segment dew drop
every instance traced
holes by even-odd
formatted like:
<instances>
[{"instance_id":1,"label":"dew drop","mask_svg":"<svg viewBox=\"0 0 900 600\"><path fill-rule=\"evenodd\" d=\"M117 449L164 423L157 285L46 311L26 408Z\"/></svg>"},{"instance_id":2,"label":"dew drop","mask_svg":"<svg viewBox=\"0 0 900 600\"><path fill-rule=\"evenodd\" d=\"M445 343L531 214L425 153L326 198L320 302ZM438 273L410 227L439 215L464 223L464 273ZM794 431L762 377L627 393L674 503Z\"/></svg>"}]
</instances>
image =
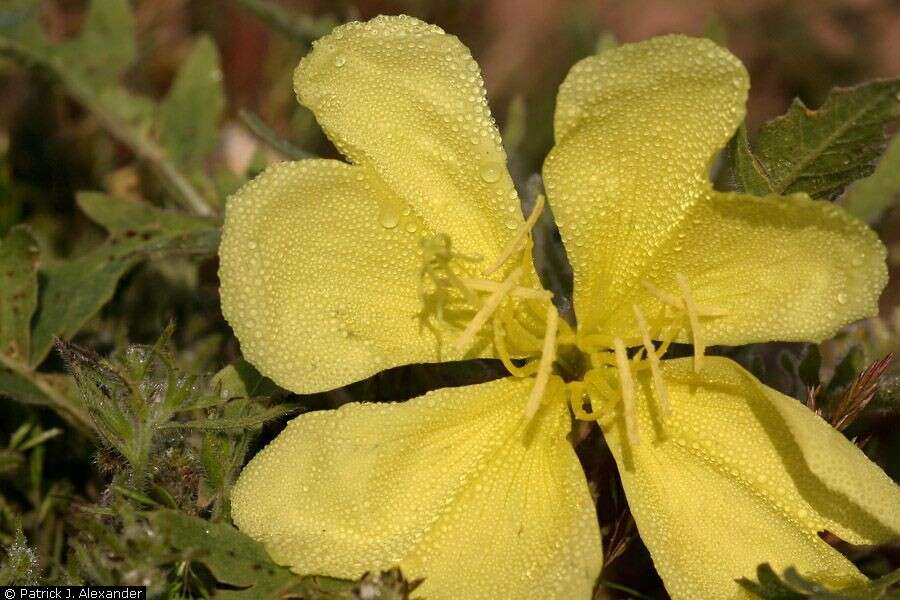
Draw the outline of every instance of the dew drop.
<instances>
[{"instance_id":1,"label":"dew drop","mask_svg":"<svg viewBox=\"0 0 900 600\"><path fill-rule=\"evenodd\" d=\"M486 166L481 169L480 174L481 178L487 183L496 183L500 178L500 170L493 166Z\"/></svg>"},{"instance_id":2,"label":"dew drop","mask_svg":"<svg viewBox=\"0 0 900 600\"><path fill-rule=\"evenodd\" d=\"M392 229L398 225L400 218L400 205L395 201L391 200L387 200L382 202L378 216L380 224L387 229Z\"/></svg>"},{"instance_id":3,"label":"dew drop","mask_svg":"<svg viewBox=\"0 0 900 600\"><path fill-rule=\"evenodd\" d=\"M336 56L334 60L334 65L339 68L345 65L346 63L346 58L342 56Z\"/></svg>"},{"instance_id":4,"label":"dew drop","mask_svg":"<svg viewBox=\"0 0 900 600\"><path fill-rule=\"evenodd\" d=\"M838 303L843 304L847 302L848 298L847 294L842 292L838 293L836 298L837 298Z\"/></svg>"}]
</instances>

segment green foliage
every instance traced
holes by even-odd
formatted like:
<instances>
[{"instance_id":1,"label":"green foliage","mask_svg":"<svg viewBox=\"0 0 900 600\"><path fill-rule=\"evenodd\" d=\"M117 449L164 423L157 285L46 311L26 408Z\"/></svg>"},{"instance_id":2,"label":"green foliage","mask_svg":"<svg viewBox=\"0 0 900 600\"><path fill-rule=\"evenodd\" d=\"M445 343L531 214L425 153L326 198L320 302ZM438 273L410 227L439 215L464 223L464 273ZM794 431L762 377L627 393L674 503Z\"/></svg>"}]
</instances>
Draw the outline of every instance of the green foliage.
<instances>
[{"instance_id":1,"label":"green foliage","mask_svg":"<svg viewBox=\"0 0 900 600\"><path fill-rule=\"evenodd\" d=\"M872 81L855 87L834 89L819 110L810 110L799 100L795 100L786 114L763 125L751 147L745 127L741 127L731 144L732 170L735 186L740 191L758 195L804 192L815 198L834 198L851 182L869 175L884 143L884 128L900 115L900 80Z\"/></svg>"},{"instance_id":2,"label":"green foliage","mask_svg":"<svg viewBox=\"0 0 900 600\"><path fill-rule=\"evenodd\" d=\"M218 140L218 124L225 106L225 99L222 87L222 77L217 50L211 39L202 35L181 68L169 93L160 105L160 138L175 163L190 171L198 169L206 156L215 146Z\"/></svg>"},{"instance_id":3,"label":"green foliage","mask_svg":"<svg viewBox=\"0 0 900 600\"><path fill-rule=\"evenodd\" d=\"M849 212L864 221L874 224L884 212L895 204L900 194L900 136L893 139L872 174L851 184L844 195L840 200L840 204Z\"/></svg>"},{"instance_id":4,"label":"green foliage","mask_svg":"<svg viewBox=\"0 0 900 600\"><path fill-rule=\"evenodd\" d=\"M5 560L0 561L0 586L25 585L35 585L37 581L37 575L39 568L36 551L28 546L22 528L16 528L15 538L11 544L2 550L5 554Z\"/></svg>"},{"instance_id":5,"label":"green foliage","mask_svg":"<svg viewBox=\"0 0 900 600\"><path fill-rule=\"evenodd\" d=\"M0 53L6 53L43 69L56 79L74 99L84 106L113 137L130 148L139 159L147 163L165 185L174 199L200 216L213 214L209 203L217 201L205 190L212 185L206 183L203 192L195 184L199 174L184 172L181 162L198 160L198 153L209 150L212 145L209 121L218 121L223 103L215 49L208 40L199 44L187 66L189 75L201 76L196 82L178 77L165 107L160 109L150 100L119 88L116 82L136 57L133 16L128 0L93 0L85 23L78 37L62 44L49 45L41 31L38 8L34 2L4 10L11 25L0 29ZM156 128L164 132L168 147L152 134L146 118L155 112L163 114L167 123ZM201 116L197 123L180 118L173 111L188 110L191 117L198 117L195 101L205 100L214 104L205 107L212 114ZM199 136L190 140L190 132L173 129L187 124ZM174 160L168 153L175 152Z\"/></svg>"},{"instance_id":6,"label":"green foliage","mask_svg":"<svg viewBox=\"0 0 900 600\"><path fill-rule=\"evenodd\" d=\"M86 214L108 230L111 235L105 243L82 256L50 265L42 270L43 280L40 296L40 308L35 318L32 345L31 364L37 366L49 351L56 337L69 338L112 297L119 279L142 259L177 254L212 255L218 244L218 228L215 222L157 209L153 207L94 193L83 193L78 196L78 204Z\"/></svg>"},{"instance_id":7,"label":"green foliage","mask_svg":"<svg viewBox=\"0 0 900 600\"><path fill-rule=\"evenodd\" d=\"M150 521L156 529L185 560L199 563L206 567L217 582L239 589L218 590L217 598L235 599L276 598L289 593L320 598L338 597L338 593L349 588L349 584L326 578L302 579L285 568L274 564L261 545L227 524L212 524L207 521L170 510L165 510L150 514Z\"/></svg>"},{"instance_id":8,"label":"green foliage","mask_svg":"<svg viewBox=\"0 0 900 600\"><path fill-rule=\"evenodd\" d=\"M52 49L52 54L59 63L70 69L77 69L78 73L95 88L102 88L116 83L118 79L133 63L137 56L134 19L127 0L94 0L90 5L79 36L71 41L61 44Z\"/></svg>"},{"instance_id":9,"label":"green foliage","mask_svg":"<svg viewBox=\"0 0 900 600\"><path fill-rule=\"evenodd\" d=\"M37 306L37 295L38 283L37 278L39 250L36 242L28 227L19 226L13 228L4 240L0 241L0 353L14 360L27 360L30 354L31 335L30 322Z\"/></svg>"},{"instance_id":10,"label":"green foliage","mask_svg":"<svg viewBox=\"0 0 900 600\"><path fill-rule=\"evenodd\" d=\"M851 588L838 590L829 588L802 576L792 567L787 568L780 577L767 562L757 568L758 582L743 578L738 581L744 588L765 600L885 600L900 597L900 590L897 586L900 581L900 570L895 571L876 580Z\"/></svg>"}]
</instances>

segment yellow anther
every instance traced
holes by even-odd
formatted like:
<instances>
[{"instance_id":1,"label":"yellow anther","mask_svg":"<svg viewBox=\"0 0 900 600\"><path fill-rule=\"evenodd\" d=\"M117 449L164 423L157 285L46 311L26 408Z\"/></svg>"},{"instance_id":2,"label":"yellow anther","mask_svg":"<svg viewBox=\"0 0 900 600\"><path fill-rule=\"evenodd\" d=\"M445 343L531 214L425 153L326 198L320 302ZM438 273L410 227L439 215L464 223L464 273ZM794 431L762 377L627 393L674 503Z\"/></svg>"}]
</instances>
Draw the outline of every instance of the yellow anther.
<instances>
[{"instance_id":1,"label":"yellow anther","mask_svg":"<svg viewBox=\"0 0 900 600\"><path fill-rule=\"evenodd\" d=\"M623 404L623 410L627 437L632 446L640 443L636 416L634 383L624 342L617 337L614 341L614 349L618 372L620 387L620 393Z\"/></svg>"},{"instance_id":2,"label":"yellow anther","mask_svg":"<svg viewBox=\"0 0 900 600\"><path fill-rule=\"evenodd\" d=\"M667 393L667 389L663 381L659 357L651 339L649 327L640 309L637 305L633 305L633 309L638 327L641 333L644 347L651 370L652 378L660 409L663 415L669 414L669 405Z\"/></svg>"},{"instance_id":3,"label":"yellow anther","mask_svg":"<svg viewBox=\"0 0 900 600\"><path fill-rule=\"evenodd\" d=\"M525 222L519 226L512 237L494 263L484 270L484 275L489 276L502 266L509 258L522 249L521 244L530 234L538 219L544 207L545 199L543 195L538 195L535 205Z\"/></svg>"},{"instance_id":4,"label":"yellow anther","mask_svg":"<svg viewBox=\"0 0 900 600\"><path fill-rule=\"evenodd\" d=\"M547 306L546 321L546 326L541 356L533 387L526 408L526 417L530 419L537 411L539 407L552 370L553 363L556 357L556 339L559 315L555 306L551 303Z\"/></svg>"},{"instance_id":5,"label":"yellow anther","mask_svg":"<svg viewBox=\"0 0 900 600\"><path fill-rule=\"evenodd\" d=\"M493 291L469 323L454 344L458 351L464 351L472 342L476 334L480 331L487 321L509 293L517 284L522 274L521 266L514 269L503 283Z\"/></svg>"},{"instance_id":6,"label":"yellow anther","mask_svg":"<svg viewBox=\"0 0 900 600\"><path fill-rule=\"evenodd\" d=\"M502 320L495 317L492 321L495 348L500 359L509 373L516 377L523 378L531 375L536 372L538 364L536 361L532 361L521 367L516 366L512 361L506 343L506 332L503 327Z\"/></svg>"},{"instance_id":7,"label":"yellow anther","mask_svg":"<svg viewBox=\"0 0 900 600\"><path fill-rule=\"evenodd\" d=\"M681 274L677 274L676 279L681 289L682 294L691 329L691 335L694 348L694 368L695 372L700 370L702 366L702 362L705 346L700 327L699 318L699 313L696 305L693 300L686 278Z\"/></svg>"}]
</instances>

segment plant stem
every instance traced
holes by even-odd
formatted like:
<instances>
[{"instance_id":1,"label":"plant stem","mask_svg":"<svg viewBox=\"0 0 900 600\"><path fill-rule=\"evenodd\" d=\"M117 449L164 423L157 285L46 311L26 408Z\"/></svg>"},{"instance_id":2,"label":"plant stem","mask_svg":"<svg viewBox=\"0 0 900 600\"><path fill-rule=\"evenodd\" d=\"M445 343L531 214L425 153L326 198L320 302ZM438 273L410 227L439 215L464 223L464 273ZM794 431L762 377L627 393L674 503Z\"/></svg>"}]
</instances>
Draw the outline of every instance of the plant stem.
<instances>
[{"instance_id":1,"label":"plant stem","mask_svg":"<svg viewBox=\"0 0 900 600\"><path fill-rule=\"evenodd\" d=\"M170 161L165 150L152 139L130 126L116 115L107 110L99 101L95 93L78 77L52 56L48 57L32 51L10 40L0 37L0 53L7 53L24 60L27 64L42 67L61 83L71 97L93 115L104 129L117 140L129 147L139 160L146 162L174 196L186 208L199 216L212 216L213 212L208 203L175 164Z\"/></svg>"}]
</instances>

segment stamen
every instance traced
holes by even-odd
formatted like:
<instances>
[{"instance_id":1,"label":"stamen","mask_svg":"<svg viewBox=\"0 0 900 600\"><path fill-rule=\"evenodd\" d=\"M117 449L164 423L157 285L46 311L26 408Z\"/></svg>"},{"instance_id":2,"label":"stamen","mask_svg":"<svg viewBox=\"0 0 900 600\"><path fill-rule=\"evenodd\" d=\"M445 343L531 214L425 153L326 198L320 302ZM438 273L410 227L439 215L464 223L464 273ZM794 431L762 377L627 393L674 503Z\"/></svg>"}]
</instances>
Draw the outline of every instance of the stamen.
<instances>
[{"instance_id":1,"label":"stamen","mask_svg":"<svg viewBox=\"0 0 900 600\"><path fill-rule=\"evenodd\" d=\"M647 281L642 279L641 284L650 294L658 299L662 302L678 309L683 309L684 307L682 299L659 288Z\"/></svg>"},{"instance_id":2,"label":"stamen","mask_svg":"<svg viewBox=\"0 0 900 600\"><path fill-rule=\"evenodd\" d=\"M534 383L526 408L526 417L530 419L537 412L552 371L552 366L556 356L556 339L559 316L555 306L551 302L547 308L545 333L542 353Z\"/></svg>"},{"instance_id":3,"label":"stamen","mask_svg":"<svg viewBox=\"0 0 900 600\"><path fill-rule=\"evenodd\" d=\"M546 290L538 290L538 289L516 286L509 290L509 295L523 298L543 301L552 299L552 293ZM477 291L484 291L493 292L500 288L504 283L489 280L466 278L461 278L461 282L471 289Z\"/></svg>"},{"instance_id":4,"label":"stamen","mask_svg":"<svg viewBox=\"0 0 900 600\"><path fill-rule=\"evenodd\" d=\"M495 317L492 321L494 341L495 346L498 355L503 364L510 374L516 377L523 378L532 375L537 370L538 364L536 361L529 362L523 367L516 366L512 361L506 343L506 332L502 324L502 320Z\"/></svg>"},{"instance_id":5,"label":"stamen","mask_svg":"<svg viewBox=\"0 0 900 600\"><path fill-rule=\"evenodd\" d=\"M637 305L633 305L633 309L637 323L642 335L644 348L646 351L659 406L663 415L668 415L669 409L667 390L663 381L662 376L659 357L651 339L648 325L641 310Z\"/></svg>"},{"instance_id":6,"label":"stamen","mask_svg":"<svg viewBox=\"0 0 900 600\"><path fill-rule=\"evenodd\" d=\"M489 276L498 269L512 256L521 249L520 244L530 233L537 221L545 205L545 199L542 194L537 197L535 205L525 222L518 227L512 238L507 244L495 262L485 269L484 275Z\"/></svg>"},{"instance_id":7,"label":"stamen","mask_svg":"<svg viewBox=\"0 0 900 600\"><path fill-rule=\"evenodd\" d=\"M504 282L491 294L483 305L468 324L459 338L455 341L454 345L458 351L462 351L470 345L478 331L483 327L494 312L500 305L504 298L508 295L509 291L517 285L518 281L522 274L522 267L517 267L510 274Z\"/></svg>"},{"instance_id":8,"label":"stamen","mask_svg":"<svg viewBox=\"0 0 900 600\"><path fill-rule=\"evenodd\" d=\"M705 347L700 328L699 317L699 313L691 295L686 278L680 274L676 274L676 279L681 289L687 314L691 328L692 341L694 348L694 371L696 372L700 370L702 366L702 360Z\"/></svg>"},{"instance_id":9,"label":"stamen","mask_svg":"<svg viewBox=\"0 0 900 600\"><path fill-rule=\"evenodd\" d=\"M683 298L667 292L659 288L648 281L642 279L641 284L645 290L664 304L680 310L685 310L687 309ZM723 309L715 307L695 305L696 314L700 317L718 317L725 316L729 313Z\"/></svg>"},{"instance_id":10,"label":"stamen","mask_svg":"<svg viewBox=\"0 0 900 600\"><path fill-rule=\"evenodd\" d=\"M630 369L629 361L624 343L619 337L614 340L614 348L620 384L620 391L623 404L623 410L626 427L626 434L630 443L635 446L640 443L635 411L635 404L634 383Z\"/></svg>"},{"instance_id":11,"label":"stamen","mask_svg":"<svg viewBox=\"0 0 900 600\"><path fill-rule=\"evenodd\" d=\"M595 416L592 418L604 427L609 425L614 415L611 410L621 399L621 395L614 390L607 381L603 373L606 369L593 369L584 376L585 389L591 401L592 412Z\"/></svg>"}]
</instances>

